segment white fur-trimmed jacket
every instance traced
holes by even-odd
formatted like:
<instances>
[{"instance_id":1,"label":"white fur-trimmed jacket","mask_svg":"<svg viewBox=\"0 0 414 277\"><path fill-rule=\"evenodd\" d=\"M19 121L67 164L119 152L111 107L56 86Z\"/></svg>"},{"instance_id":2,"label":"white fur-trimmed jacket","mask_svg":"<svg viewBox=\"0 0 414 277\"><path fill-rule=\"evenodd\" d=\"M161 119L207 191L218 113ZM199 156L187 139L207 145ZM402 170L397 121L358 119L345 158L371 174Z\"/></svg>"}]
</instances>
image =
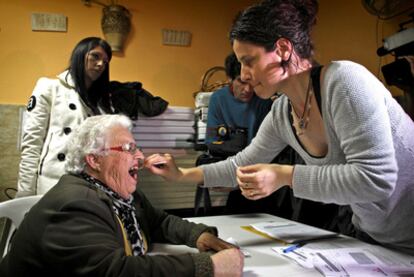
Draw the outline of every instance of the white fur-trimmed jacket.
<instances>
[{"instance_id":1,"label":"white fur-trimmed jacket","mask_svg":"<svg viewBox=\"0 0 414 277\"><path fill-rule=\"evenodd\" d=\"M38 80L28 104L23 134L22 148L18 182L18 191L17 196L22 196L46 193L50 188L56 184L59 179L65 172L66 148L65 146L68 139L68 135L89 116L93 115L92 111L81 99L80 95L75 91L73 81L67 70L56 77L58 79L41 78Z\"/></svg>"}]
</instances>

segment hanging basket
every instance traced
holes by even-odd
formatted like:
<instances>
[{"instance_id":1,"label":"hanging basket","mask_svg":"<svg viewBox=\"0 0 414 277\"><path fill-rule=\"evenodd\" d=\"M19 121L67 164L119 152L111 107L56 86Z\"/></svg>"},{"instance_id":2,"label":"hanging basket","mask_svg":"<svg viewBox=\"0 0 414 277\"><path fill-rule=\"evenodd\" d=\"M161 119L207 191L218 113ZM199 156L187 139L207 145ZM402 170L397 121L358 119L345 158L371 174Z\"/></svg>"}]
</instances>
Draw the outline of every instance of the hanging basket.
<instances>
[{"instance_id":1,"label":"hanging basket","mask_svg":"<svg viewBox=\"0 0 414 277\"><path fill-rule=\"evenodd\" d=\"M110 45L113 52L118 52L123 50L124 43L130 31L131 26L130 19L130 13L127 8L120 5L110 5L103 8L103 14L101 22L102 31L106 40Z\"/></svg>"},{"instance_id":2,"label":"hanging basket","mask_svg":"<svg viewBox=\"0 0 414 277\"><path fill-rule=\"evenodd\" d=\"M211 68L210 68L203 74L200 87L200 90L193 93L193 97L195 98L199 92L212 92L221 88L230 84L228 80L220 81L216 81L215 83L211 83L210 80L215 73L221 72L225 72L225 68L221 66L215 66Z\"/></svg>"}]
</instances>

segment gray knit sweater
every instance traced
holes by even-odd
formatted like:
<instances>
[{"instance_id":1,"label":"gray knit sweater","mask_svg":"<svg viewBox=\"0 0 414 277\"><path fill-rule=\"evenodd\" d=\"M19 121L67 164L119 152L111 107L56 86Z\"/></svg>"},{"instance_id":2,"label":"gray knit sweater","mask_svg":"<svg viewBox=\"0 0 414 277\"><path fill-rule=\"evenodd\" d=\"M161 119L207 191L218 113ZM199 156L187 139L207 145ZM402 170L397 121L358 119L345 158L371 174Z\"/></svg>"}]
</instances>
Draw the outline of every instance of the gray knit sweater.
<instances>
[{"instance_id":1,"label":"gray knit sweater","mask_svg":"<svg viewBox=\"0 0 414 277\"><path fill-rule=\"evenodd\" d=\"M328 203L349 204L352 208L354 225L384 245L414 254L414 222L412 218L414 209L414 123L377 78L361 65L347 61L337 61L329 64L321 84L321 109L328 142L328 152L325 157L317 158L308 154L297 140L289 118L288 99L285 95L273 103L272 110L264 120L255 138L247 148L235 156L236 164L241 165L269 162L289 143L305 161L307 165L296 165L293 178L293 193L297 197ZM235 166L227 160L219 163L202 166L204 174L204 183L205 187L226 186L238 186L235 177Z\"/></svg>"}]
</instances>

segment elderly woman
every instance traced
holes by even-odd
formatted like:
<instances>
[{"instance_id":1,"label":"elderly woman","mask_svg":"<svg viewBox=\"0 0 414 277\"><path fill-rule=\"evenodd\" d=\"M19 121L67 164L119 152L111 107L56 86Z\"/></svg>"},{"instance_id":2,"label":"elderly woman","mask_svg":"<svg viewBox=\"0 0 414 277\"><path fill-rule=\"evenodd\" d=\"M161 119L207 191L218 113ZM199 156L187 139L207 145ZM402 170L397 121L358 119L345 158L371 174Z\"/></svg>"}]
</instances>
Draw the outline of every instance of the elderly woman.
<instances>
[{"instance_id":1,"label":"elderly woman","mask_svg":"<svg viewBox=\"0 0 414 277\"><path fill-rule=\"evenodd\" d=\"M243 257L240 251L217 237L217 232L215 228L189 222L153 207L141 191L136 190L138 179L138 170L143 167L144 155L137 147L130 131L132 124L127 117L120 115L104 115L87 118L72 136L68 148L68 156L67 169L70 174L62 176L60 180L31 210L25 218L15 236L11 250L0 265L0 276L241 276L243 264ZM204 253L163 256L146 256L152 242L166 242L196 247L201 251L213 250L218 252L212 255Z\"/></svg>"}]
</instances>

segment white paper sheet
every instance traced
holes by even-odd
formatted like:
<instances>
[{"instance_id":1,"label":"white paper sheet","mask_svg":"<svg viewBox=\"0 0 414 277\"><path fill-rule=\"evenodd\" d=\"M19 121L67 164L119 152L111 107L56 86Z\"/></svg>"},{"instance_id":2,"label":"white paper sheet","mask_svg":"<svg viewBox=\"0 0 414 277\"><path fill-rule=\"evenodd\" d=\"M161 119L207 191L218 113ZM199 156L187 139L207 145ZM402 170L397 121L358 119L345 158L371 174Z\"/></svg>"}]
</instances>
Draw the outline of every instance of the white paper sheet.
<instances>
[{"instance_id":1,"label":"white paper sheet","mask_svg":"<svg viewBox=\"0 0 414 277\"><path fill-rule=\"evenodd\" d=\"M400 276L414 276L414 256L412 261L394 256L386 252L384 253L379 249L344 248L330 249L312 249L304 247L300 248L288 253L283 252L284 247L274 247L273 250L282 256L293 260L303 267L309 268L313 267L327 277L346 277L361 276L368 277L385 276L389 277Z\"/></svg>"},{"instance_id":2,"label":"white paper sheet","mask_svg":"<svg viewBox=\"0 0 414 277\"><path fill-rule=\"evenodd\" d=\"M272 249L280 255L294 261L301 266L305 268L314 268L313 261L310 254L309 249L303 248L299 248L293 251L286 253L282 252L286 247L284 246L282 247L273 247Z\"/></svg>"},{"instance_id":3,"label":"white paper sheet","mask_svg":"<svg viewBox=\"0 0 414 277\"><path fill-rule=\"evenodd\" d=\"M277 239L283 240L288 243L292 243L295 241L300 240L311 239L316 237L329 235L334 233L314 227L294 222L285 222L268 221L264 222L259 222L250 225L258 231L266 234Z\"/></svg>"},{"instance_id":4,"label":"white paper sheet","mask_svg":"<svg viewBox=\"0 0 414 277\"><path fill-rule=\"evenodd\" d=\"M240 247L238 243L233 237L230 237L225 240L225 241L239 247L240 251L243 253L244 257L251 257L250 251L249 253L246 249Z\"/></svg>"}]
</instances>

